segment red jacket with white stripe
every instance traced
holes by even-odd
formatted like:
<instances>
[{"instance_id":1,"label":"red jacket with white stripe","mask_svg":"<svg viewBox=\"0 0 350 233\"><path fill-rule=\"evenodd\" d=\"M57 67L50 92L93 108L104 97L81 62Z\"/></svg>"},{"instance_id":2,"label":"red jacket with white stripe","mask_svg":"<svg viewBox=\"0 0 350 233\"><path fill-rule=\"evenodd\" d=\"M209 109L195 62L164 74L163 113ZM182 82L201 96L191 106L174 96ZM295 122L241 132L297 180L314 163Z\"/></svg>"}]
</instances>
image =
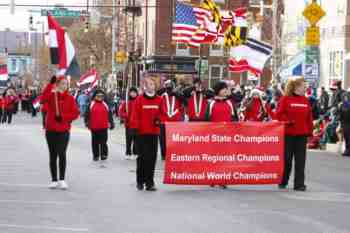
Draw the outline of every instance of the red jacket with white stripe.
<instances>
[{"instance_id":1,"label":"red jacket with white stripe","mask_svg":"<svg viewBox=\"0 0 350 233\"><path fill-rule=\"evenodd\" d=\"M209 102L207 110L207 121L216 122L230 122L234 121L235 115L235 111L234 106L233 106L231 101L223 99L224 100L214 99L213 101Z\"/></svg>"},{"instance_id":2,"label":"red jacket with white stripe","mask_svg":"<svg viewBox=\"0 0 350 233\"><path fill-rule=\"evenodd\" d=\"M161 98L162 98L161 107L160 109L161 113L161 117L160 119L162 123L169 122L183 121L184 115L184 109L180 100L174 95L169 95L166 93L164 93Z\"/></svg>"},{"instance_id":3,"label":"red jacket with white stripe","mask_svg":"<svg viewBox=\"0 0 350 233\"><path fill-rule=\"evenodd\" d=\"M282 97L278 105L277 113L276 115L278 120L286 123L286 135L293 136L307 136L312 134L313 128L313 124L312 109L308 99L304 96L299 96L296 95L292 96L286 96Z\"/></svg>"},{"instance_id":4,"label":"red jacket with white stripe","mask_svg":"<svg viewBox=\"0 0 350 233\"><path fill-rule=\"evenodd\" d=\"M113 125L114 123L112 114L107 104L103 101L99 102L100 101L92 101L89 107L89 109L85 115L85 122L90 130L94 131L108 129L110 124Z\"/></svg>"},{"instance_id":5,"label":"red jacket with white stripe","mask_svg":"<svg viewBox=\"0 0 350 233\"><path fill-rule=\"evenodd\" d=\"M160 116L161 115L160 110L162 98L158 96L149 97L146 93L137 97L135 104L134 110L131 116L130 127L137 130L139 135L159 135L160 130L159 126Z\"/></svg>"},{"instance_id":6,"label":"red jacket with white stripe","mask_svg":"<svg viewBox=\"0 0 350 233\"><path fill-rule=\"evenodd\" d=\"M205 119L206 110L208 105L208 101L202 93L194 93L190 98L188 102L188 106L187 110L190 122L191 121L204 121Z\"/></svg>"},{"instance_id":7,"label":"red jacket with white stripe","mask_svg":"<svg viewBox=\"0 0 350 233\"><path fill-rule=\"evenodd\" d=\"M76 103L73 96L67 92L61 93L53 93L54 84L49 84L43 92L41 102L47 106L47 112L45 122L45 130L53 132L66 132L70 131L72 121L76 120L79 116L79 111ZM61 123L55 119L57 110L62 119ZM56 109L56 99L57 103L58 109Z\"/></svg>"}]
</instances>

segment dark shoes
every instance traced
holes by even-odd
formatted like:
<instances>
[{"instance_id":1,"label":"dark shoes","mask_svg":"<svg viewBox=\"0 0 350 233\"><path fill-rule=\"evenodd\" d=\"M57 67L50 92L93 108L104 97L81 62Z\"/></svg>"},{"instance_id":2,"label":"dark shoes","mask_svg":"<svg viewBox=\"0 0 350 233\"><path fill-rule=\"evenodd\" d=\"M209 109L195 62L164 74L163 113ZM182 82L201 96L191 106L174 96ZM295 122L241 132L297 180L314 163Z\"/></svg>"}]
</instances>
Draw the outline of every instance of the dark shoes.
<instances>
[{"instance_id":1,"label":"dark shoes","mask_svg":"<svg viewBox=\"0 0 350 233\"><path fill-rule=\"evenodd\" d=\"M137 190L142 191L144 189L144 185L142 184L137 184Z\"/></svg>"},{"instance_id":2,"label":"dark shoes","mask_svg":"<svg viewBox=\"0 0 350 233\"><path fill-rule=\"evenodd\" d=\"M146 191L152 191L150 192L154 191L158 191L157 190L155 186L149 186L151 187L146 187Z\"/></svg>"},{"instance_id":3,"label":"dark shoes","mask_svg":"<svg viewBox=\"0 0 350 233\"><path fill-rule=\"evenodd\" d=\"M296 191L298 191L305 192L307 190L307 186L303 185L304 186L294 187L295 192Z\"/></svg>"},{"instance_id":4,"label":"dark shoes","mask_svg":"<svg viewBox=\"0 0 350 233\"><path fill-rule=\"evenodd\" d=\"M282 189L287 189L287 185L283 184L279 184L278 187L279 189L284 190Z\"/></svg>"}]
</instances>

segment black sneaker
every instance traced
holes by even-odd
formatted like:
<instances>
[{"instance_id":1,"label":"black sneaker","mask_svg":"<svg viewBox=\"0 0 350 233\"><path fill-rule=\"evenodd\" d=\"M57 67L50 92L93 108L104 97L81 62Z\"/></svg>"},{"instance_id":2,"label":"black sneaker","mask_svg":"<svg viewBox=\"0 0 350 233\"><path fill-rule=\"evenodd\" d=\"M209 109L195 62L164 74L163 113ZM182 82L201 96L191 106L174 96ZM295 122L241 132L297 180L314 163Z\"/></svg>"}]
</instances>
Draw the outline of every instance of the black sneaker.
<instances>
[{"instance_id":1,"label":"black sneaker","mask_svg":"<svg viewBox=\"0 0 350 233\"><path fill-rule=\"evenodd\" d=\"M304 185L299 187L294 187L294 190L297 191L305 192L307 190L307 186Z\"/></svg>"},{"instance_id":2,"label":"black sneaker","mask_svg":"<svg viewBox=\"0 0 350 233\"><path fill-rule=\"evenodd\" d=\"M283 184L279 184L278 187L280 189L287 189L287 185Z\"/></svg>"},{"instance_id":3,"label":"black sneaker","mask_svg":"<svg viewBox=\"0 0 350 233\"><path fill-rule=\"evenodd\" d=\"M227 186L225 185L220 185L220 188L223 189L227 189Z\"/></svg>"},{"instance_id":4,"label":"black sneaker","mask_svg":"<svg viewBox=\"0 0 350 233\"><path fill-rule=\"evenodd\" d=\"M146 187L146 191L157 191L156 187L154 186L150 186L152 187Z\"/></svg>"},{"instance_id":5,"label":"black sneaker","mask_svg":"<svg viewBox=\"0 0 350 233\"><path fill-rule=\"evenodd\" d=\"M142 184L137 184L137 190L142 191L144 189L144 185Z\"/></svg>"}]
</instances>

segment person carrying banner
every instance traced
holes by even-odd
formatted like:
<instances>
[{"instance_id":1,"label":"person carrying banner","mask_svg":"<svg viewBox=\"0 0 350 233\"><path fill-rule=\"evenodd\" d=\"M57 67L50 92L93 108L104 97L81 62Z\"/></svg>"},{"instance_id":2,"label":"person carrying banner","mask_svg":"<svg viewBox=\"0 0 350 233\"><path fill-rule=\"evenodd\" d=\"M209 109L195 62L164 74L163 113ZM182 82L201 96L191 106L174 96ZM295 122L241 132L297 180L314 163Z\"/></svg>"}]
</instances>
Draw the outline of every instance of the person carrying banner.
<instances>
[{"instance_id":1,"label":"person carrying banner","mask_svg":"<svg viewBox=\"0 0 350 233\"><path fill-rule=\"evenodd\" d=\"M235 108L231 101L228 97L230 96L230 92L228 86L225 82L221 81L220 81L215 84L214 88L215 96L213 100L209 102L206 113L206 120L212 122L229 122L238 121L238 116ZM221 188L226 189L226 185L220 185ZM212 188L215 185L211 185Z\"/></svg>"},{"instance_id":2,"label":"person carrying banner","mask_svg":"<svg viewBox=\"0 0 350 233\"><path fill-rule=\"evenodd\" d=\"M184 93L187 94L188 99L187 106L187 112L189 121L193 122L196 121L205 121L205 115L208 103L208 101L205 95L205 93L203 93L202 83L200 79L196 78L193 82L193 87L187 90L188 93Z\"/></svg>"},{"instance_id":3,"label":"person carrying banner","mask_svg":"<svg viewBox=\"0 0 350 233\"><path fill-rule=\"evenodd\" d=\"M306 88L305 78L301 77L293 77L287 83L285 96L282 97L279 103L277 111L277 119L282 122L286 122L285 143L285 162L283 179L279 187L281 189L287 188L292 166L293 160L294 158L295 164L294 191L306 191L305 178L306 151L307 147L307 137L312 135L313 129L312 109L310 103L305 96Z\"/></svg>"},{"instance_id":4,"label":"person carrying banner","mask_svg":"<svg viewBox=\"0 0 350 233\"><path fill-rule=\"evenodd\" d=\"M52 77L50 82L44 90L42 96L42 103L47 105L47 109L45 125L46 133L46 138L50 155L50 169L52 181L49 186L50 189L54 189L59 188L64 190L69 187L65 181L66 163L66 153L70 135L71 123L79 117L79 111L73 96L68 93L68 82L64 76L61 76L56 79L56 77ZM59 159L59 181L57 175L57 159Z\"/></svg>"},{"instance_id":5,"label":"person carrying banner","mask_svg":"<svg viewBox=\"0 0 350 233\"><path fill-rule=\"evenodd\" d=\"M137 97L134 110L132 113L130 127L137 129L138 136L137 143L138 152L136 177L137 176L137 190L143 190L146 184L146 191L156 191L154 180L154 173L157 157L158 143L158 139L160 131L159 127L160 123L160 110L162 98L156 95L156 80L152 77L147 77L144 81L144 94Z\"/></svg>"},{"instance_id":6,"label":"person carrying banner","mask_svg":"<svg viewBox=\"0 0 350 233\"><path fill-rule=\"evenodd\" d=\"M137 156L136 129L130 127L130 122L135 103L135 101L138 95L138 91L136 87L131 87L129 90L127 99L120 105L119 111L118 115L124 123L125 128L126 148L126 158L127 160L132 159L132 158Z\"/></svg>"},{"instance_id":7,"label":"person carrying banner","mask_svg":"<svg viewBox=\"0 0 350 233\"><path fill-rule=\"evenodd\" d=\"M85 124L91 131L92 143L93 161L97 162L101 159L100 166L105 168L105 164L108 157L108 147L107 143L108 139L108 129L113 130L115 126L112 112L108 106L105 100L106 97L104 92L101 90L96 90L92 97L92 102L90 103L90 107L86 110L84 118Z\"/></svg>"},{"instance_id":8,"label":"person carrying banner","mask_svg":"<svg viewBox=\"0 0 350 233\"><path fill-rule=\"evenodd\" d=\"M184 119L184 109L180 97L175 89L175 84L172 80L167 80L164 84L164 93L161 95L162 101L160 110L161 114L160 121L161 119L160 132L160 140L161 154L162 160L165 160L166 154L166 130L165 126L166 122L176 122L183 121Z\"/></svg>"}]
</instances>

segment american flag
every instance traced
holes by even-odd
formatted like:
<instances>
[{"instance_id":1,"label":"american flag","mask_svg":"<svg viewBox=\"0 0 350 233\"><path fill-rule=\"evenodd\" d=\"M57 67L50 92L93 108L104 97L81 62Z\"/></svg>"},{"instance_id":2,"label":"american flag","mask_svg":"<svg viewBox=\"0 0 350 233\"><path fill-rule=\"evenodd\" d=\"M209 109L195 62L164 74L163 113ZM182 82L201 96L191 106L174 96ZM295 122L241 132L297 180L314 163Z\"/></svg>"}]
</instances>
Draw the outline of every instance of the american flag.
<instances>
[{"instance_id":1,"label":"american flag","mask_svg":"<svg viewBox=\"0 0 350 233\"><path fill-rule=\"evenodd\" d=\"M211 33L210 27L211 23L212 16L211 12L205 9L191 6L176 2L176 12L175 21L172 28L172 40L180 43L184 43L189 45L193 47L197 47L204 42L208 35L208 33Z\"/></svg>"}]
</instances>

